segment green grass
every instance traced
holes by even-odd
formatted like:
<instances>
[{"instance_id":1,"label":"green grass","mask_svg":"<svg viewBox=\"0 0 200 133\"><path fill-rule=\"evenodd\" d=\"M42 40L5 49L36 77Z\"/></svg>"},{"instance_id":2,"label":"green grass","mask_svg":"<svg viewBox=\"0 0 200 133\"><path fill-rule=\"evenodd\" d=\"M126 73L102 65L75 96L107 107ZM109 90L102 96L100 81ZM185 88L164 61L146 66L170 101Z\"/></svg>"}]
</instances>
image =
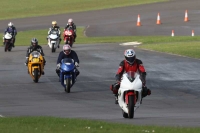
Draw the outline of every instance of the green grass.
<instances>
[{"instance_id":1,"label":"green grass","mask_svg":"<svg viewBox=\"0 0 200 133\"><path fill-rule=\"evenodd\" d=\"M75 45L76 44L87 44L108 43L119 43L137 41L142 42L142 45L139 46L139 48L149 49L152 50L170 53L182 55L191 57L196 58L200 58L200 45L199 40L200 42L200 37L198 36L193 36L195 37L189 36L177 36L173 37L169 36L128 36L108 37L88 37L84 36L84 28L80 27L78 28L77 29L77 37ZM18 32L18 34L16 38L16 46L29 46L31 38L35 37L39 40L39 44L44 45L48 44L47 43L46 39L48 28L47 29L37 30L28 31L24 31ZM2 41L2 38L0 38L0 41ZM3 35L1 34L0 34L1 37ZM63 40L62 43L60 44L63 44Z\"/></svg>"},{"instance_id":2,"label":"green grass","mask_svg":"<svg viewBox=\"0 0 200 133\"><path fill-rule=\"evenodd\" d=\"M181 55L190 57L195 58L200 58L200 43L198 42L174 42L172 43L161 43L151 44L141 45L140 48L162 52L168 53Z\"/></svg>"},{"instance_id":3,"label":"green grass","mask_svg":"<svg viewBox=\"0 0 200 133\"><path fill-rule=\"evenodd\" d=\"M71 119L65 118L45 117L15 117L11 118L0 118L0 132L5 133L141 133L145 132L154 133L197 133L200 129L200 128L193 128L173 127L151 126L140 126L124 124L120 124L104 122L92 120L87 120Z\"/></svg>"},{"instance_id":4,"label":"green grass","mask_svg":"<svg viewBox=\"0 0 200 133\"><path fill-rule=\"evenodd\" d=\"M0 20L5 19L16 18L20 18L36 16L40 16L58 14L74 12L103 9L110 8L121 7L135 5L160 2L167 1L169 0L120 0L50 0L52 1L46 0L6 0L8 1L3 0L1 1L1 5L0 12L1 12L0 16Z\"/></svg>"}]
</instances>

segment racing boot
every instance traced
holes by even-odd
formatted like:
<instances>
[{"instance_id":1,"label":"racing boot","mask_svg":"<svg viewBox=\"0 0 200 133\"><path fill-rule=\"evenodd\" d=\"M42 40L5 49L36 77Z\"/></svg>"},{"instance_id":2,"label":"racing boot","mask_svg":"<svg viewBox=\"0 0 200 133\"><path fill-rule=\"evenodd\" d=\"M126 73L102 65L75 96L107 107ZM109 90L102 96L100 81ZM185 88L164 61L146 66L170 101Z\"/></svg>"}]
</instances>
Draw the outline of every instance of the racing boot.
<instances>
[{"instance_id":1,"label":"racing boot","mask_svg":"<svg viewBox=\"0 0 200 133\"><path fill-rule=\"evenodd\" d=\"M143 86L142 89L142 98L148 96L146 95L151 95L151 90L149 88L148 90L146 86Z\"/></svg>"},{"instance_id":2,"label":"racing boot","mask_svg":"<svg viewBox=\"0 0 200 133\"><path fill-rule=\"evenodd\" d=\"M77 70L76 73L76 77L81 73L76 69Z\"/></svg>"},{"instance_id":3,"label":"racing boot","mask_svg":"<svg viewBox=\"0 0 200 133\"><path fill-rule=\"evenodd\" d=\"M78 35L74 34L74 43L75 41L75 40L77 36Z\"/></svg>"},{"instance_id":4,"label":"racing boot","mask_svg":"<svg viewBox=\"0 0 200 133\"><path fill-rule=\"evenodd\" d=\"M15 37L12 41L13 42L12 45L13 49L15 47L14 43L15 45Z\"/></svg>"},{"instance_id":5,"label":"racing boot","mask_svg":"<svg viewBox=\"0 0 200 133\"><path fill-rule=\"evenodd\" d=\"M56 72L59 78L59 82L61 82L60 75L60 70L58 69L56 69Z\"/></svg>"},{"instance_id":6,"label":"racing boot","mask_svg":"<svg viewBox=\"0 0 200 133\"><path fill-rule=\"evenodd\" d=\"M118 95L116 94L114 94L115 98L115 104L118 104Z\"/></svg>"},{"instance_id":7,"label":"racing boot","mask_svg":"<svg viewBox=\"0 0 200 133\"><path fill-rule=\"evenodd\" d=\"M112 84L110 87L110 89L113 93L115 97L115 104L118 104L118 90L120 86L120 83L119 82Z\"/></svg>"},{"instance_id":8,"label":"racing boot","mask_svg":"<svg viewBox=\"0 0 200 133\"><path fill-rule=\"evenodd\" d=\"M43 70L41 74L44 75L45 74Z\"/></svg>"},{"instance_id":9,"label":"racing boot","mask_svg":"<svg viewBox=\"0 0 200 133\"><path fill-rule=\"evenodd\" d=\"M59 38L58 48L60 48L60 43L62 40L63 39Z\"/></svg>"}]
</instances>

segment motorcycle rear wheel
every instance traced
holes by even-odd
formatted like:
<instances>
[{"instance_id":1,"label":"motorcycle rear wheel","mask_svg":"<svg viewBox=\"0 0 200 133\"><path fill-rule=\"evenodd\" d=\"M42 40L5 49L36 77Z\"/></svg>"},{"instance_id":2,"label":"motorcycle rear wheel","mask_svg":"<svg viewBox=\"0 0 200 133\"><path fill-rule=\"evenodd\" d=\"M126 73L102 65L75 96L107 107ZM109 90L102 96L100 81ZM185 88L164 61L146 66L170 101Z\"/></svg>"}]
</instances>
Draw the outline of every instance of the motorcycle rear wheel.
<instances>
[{"instance_id":1,"label":"motorcycle rear wheel","mask_svg":"<svg viewBox=\"0 0 200 133\"><path fill-rule=\"evenodd\" d=\"M66 81L66 85L65 92L70 93L71 84L70 83L70 78L67 78Z\"/></svg>"},{"instance_id":2,"label":"motorcycle rear wheel","mask_svg":"<svg viewBox=\"0 0 200 133\"><path fill-rule=\"evenodd\" d=\"M134 116L134 105L135 107L134 100L134 96L132 95L131 94L128 98L128 116L129 118L133 118Z\"/></svg>"},{"instance_id":3,"label":"motorcycle rear wheel","mask_svg":"<svg viewBox=\"0 0 200 133\"><path fill-rule=\"evenodd\" d=\"M34 69L34 80L32 80L36 83L37 83L39 78L37 77L39 77L38 73L38 69Z\"/></svg>"}]
</instances>

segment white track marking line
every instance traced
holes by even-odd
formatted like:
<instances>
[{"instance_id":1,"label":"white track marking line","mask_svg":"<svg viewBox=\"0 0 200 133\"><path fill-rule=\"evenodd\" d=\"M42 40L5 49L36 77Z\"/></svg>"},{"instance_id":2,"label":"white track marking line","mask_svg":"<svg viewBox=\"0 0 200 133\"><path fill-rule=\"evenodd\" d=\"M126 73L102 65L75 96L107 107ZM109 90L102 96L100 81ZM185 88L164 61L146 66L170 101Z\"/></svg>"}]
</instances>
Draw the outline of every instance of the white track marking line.
<instances>
[{"instance_id":1,"label":"white track marking line","mask_svg":"<svg viewBox=\"0 0 200 133\"><path fill-rule=\"evenodd\" d=\"M90 26L89 24L84 30L84 36L87 37L86 32L86 31Z\"/></svg>"},{"instance_id":2,"label":"white track marking line","mask_svg":"<svg viewBox=\"0 0 200 133\"><path fill-rule=\"evenodd\" d=\"M137 42L131 42L121 43L118 45L127 46L131 45L136 46L141 44L143 43L139 42L135 41Z\"/></svg>"},{"instance_id":3,"label":"white track marking line","mask_svg":"<svg viewBox=\"0 0 200 133\"><path fill-rule=\"evenodd\" d=\"M2 115L0 115L0 117L5 117Z\"/></svg>"}]
</instances>

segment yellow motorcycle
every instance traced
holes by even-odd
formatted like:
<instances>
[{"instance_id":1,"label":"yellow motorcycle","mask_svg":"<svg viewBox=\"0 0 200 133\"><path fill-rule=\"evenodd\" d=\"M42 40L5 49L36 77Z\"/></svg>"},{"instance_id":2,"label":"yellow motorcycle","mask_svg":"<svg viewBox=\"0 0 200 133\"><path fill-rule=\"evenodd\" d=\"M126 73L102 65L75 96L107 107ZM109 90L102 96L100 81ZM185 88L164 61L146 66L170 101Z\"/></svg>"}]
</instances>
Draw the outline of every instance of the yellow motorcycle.
<instances>
[{"instance_id":1,"label":"yellow motorcycle","mask_svg":"<svg viewBox=\"0 0 200 133\"><path fill-rule=\"evenodd\" d=\"M28 61L28 72L32 78L34 82L35 82L37 83L42 74L42 73L44 70L44 59L42 55L37 51L32 51L34 52L30 53Z\"/></svg>"}]
</instances>

